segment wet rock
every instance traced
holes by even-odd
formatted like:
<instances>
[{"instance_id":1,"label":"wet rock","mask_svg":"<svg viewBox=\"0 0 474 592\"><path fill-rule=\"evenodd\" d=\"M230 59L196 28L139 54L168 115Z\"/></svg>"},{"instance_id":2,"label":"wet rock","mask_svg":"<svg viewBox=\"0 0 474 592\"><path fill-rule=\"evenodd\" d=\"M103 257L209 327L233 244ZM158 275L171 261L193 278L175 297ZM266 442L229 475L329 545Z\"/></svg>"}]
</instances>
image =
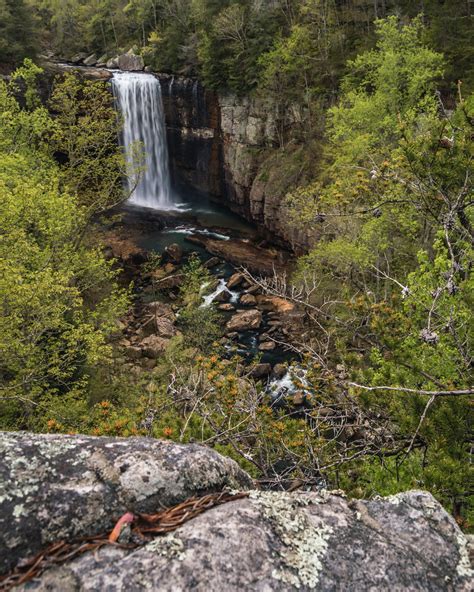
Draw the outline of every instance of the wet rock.
<instances>
[{"instance_id":1,"label":"wet rock","mask_svg":"<svg viewBox=\"0 0 474 592\"><path fill-rule=\"evenodd\" d=\"M259 348L260 351L273 351L276 347L276 343L272 341L267 341L260 343Z\"/></svg>"},{"instance_id":2,"label":"wet rock","mask_svg":"<svg viewBox=\"0 0 474 592\"><path fill-rule=\"evenodd\" d=\"M83 64L86 66L95 66L97 63L97 57L95 53L90 55L85 59L84 58Z\"/></svg>"},{"instance_id":3,"label":"wet rock","mask_svg":"<svg viewBox=\"0 0 474 592\"><path fill-rule=\"evenodd\" d=\"M256 365L251 369L250 374L252 377L258 379L266 377L270 375L272 368L271 369L271 364L267 363L261 363Z\"/></svg>"},{"instance_id":4,"label":"wet rock","mask_svg":"<svg viewBox=\"0 0 474 592\"><path fill-rule=\"evenodd\" d=\"M302 406L305 402L305 395L304 393L299 391L292 396L292 401L293 405L298 406Z\"/></svg>"},{"instance_id":5,"label":"wet rock","mask_svg":"<svg viewBox=\"0 0 474 592\"><path fill-rule=\"evenodd\" d=\"M209 260L204 263L204 267L208 268L206 269L211 269L215 267L221 263L221 260L217 257L211 257Z\"/></svg>"},{"instance_id":6,"label":"wet rock","mask_svg":"<svg viewBox=\"0 0 474 592\"><path fill-rule=\"evenodd\" d=\"M175 243L172 244L167 246L165 250L166 253L170 260L175 263L179 263L182 259L183 255L183 250L181 246Z\"/></svg>"},{"instance_id":7,"label":"wet rock","mask_svg":"<svg viewBox=\"0 0 474 592\"><path fill-rule=\"evenodd\" d=\"M259 292L261 288L256 284L252 285L246 290L247 295L248 294L252 294L254 295Z\"/></svg>"},{"instance_id":8,"label":"wet rock","mask_svg":"<svg viewBox=\"0 0 474 592\"><path fill-rule=\"evenodd\" d=\"M81 436L37 435L26 433L0 433L0 572L13 568L19 559L28 557L54 542L81 536L88 536L109 531L117 519L127 511L154 513L164 507L179 503L192 496L221 490L226 486L245 489L252 485L251 479L231 460L223 457L212 450L195 445L182 445L146 438L97 438ZM61 579L52 590L66 592L71 589ZM97 590L105 589L100 585Z\"/></svg>"},{"instance_id":9,"label":"wet rock","mask_svg":"<svg viewBox=\"0 0 474 592\"><path fill-rule=\"evenodd\" d=\"M279 379L284 377L287 372L287 366L284 364L276 364L273 369L273 373L275 378Z\"/></svg>"},{"instance_id":10,"label":"wet rock","mask_svg":"<svg viewBox=\"0 0 474 592\"><path fill-rule=\"evenodd\" d=\"M144 62L142 56L138 56L134 54L129 52L130 53L124 54L119 56L118 61L118 66L121 70L128 71L142 71L144 68Z\"/></svg>"},{"instance_id":11,"label":"wet rock","mask_svg":"<svg viewBox=\"0 0 474 592\"><path fill-rule=\"evenodd\" d=\"M244 275L240 273L236 273L231 276L227 282L227 287L229 290L233 290L241 285L244 279Z\"/></svg>"},{"instance_id":12,"label":"wet rock","mask_svg":"<svg viewBox=\"0 0 474 592\"><path fill-rule=\"evenodd\" d=\"M251 310L239 312L232 317L227 324L227 328L228 332L240 331L244 331L254 329L258 329L262 322L262 313L259 311L254 309Z\"/></svg>"},{"instance_id":13,"label":"wet rock","mask_svg":"<svg viewBox=\"0 0 474 592\"><path fill-rule=\"evenodd\" d=\"M248 294L243 294L240 299L240 304L244 306L254 306L258 303L254 295L250 294L246 293Z\"/></svg>"},{"instance_id":14,"label":"wet rock","mask_svg":"<svg viewBox=\"0 0 474 592\"><path fill-rule=\"evenodd\" d=\"M277 252L269 249L262 249L258 247L249 240L238 239L220 240L202 236L194 235L186 237L186 240L199 245L204 248L210 253L219 257L231 263L236 266L244 266L252 272L264 275L273 275L275 271L283 271L284 267L278 262Z\"/></svg>"},{"instance_id":15,"label":"wet rock","mask_svg":"<svg viewBox=\"0 0 474 592\"><path fill-rule=\"evenodd\" d=\"M218 307L218 309L224 312L230 312L235 310L235 308L233 304L229 303L223 303L225 304L220 304Z\"/></svg>"},{"instance_id":16,"label":"wet rock","mask_svg":"<svg viewBox=\"0 0 474 592\"><path fill-rule=\"evenodd\" d=\"M232 294L227 290L224 290L220 292L214 297L213 302L218 303L226 303L232 298Z\"/></svg>"}]
</instances>

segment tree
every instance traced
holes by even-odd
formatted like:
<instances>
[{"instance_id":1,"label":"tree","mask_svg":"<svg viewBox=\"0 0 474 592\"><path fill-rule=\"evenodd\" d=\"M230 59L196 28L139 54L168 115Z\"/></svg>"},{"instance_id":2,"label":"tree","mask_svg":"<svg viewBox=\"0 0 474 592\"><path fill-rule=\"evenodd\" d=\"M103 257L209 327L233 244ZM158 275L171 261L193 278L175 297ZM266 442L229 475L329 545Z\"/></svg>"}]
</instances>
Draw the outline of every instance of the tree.
<instances>
[{"instance_id":1,"label":"tree","mask_svg":"<svg viewBox=\"0 0 474 592\"><path fill-rule=\"evenodd\" d=\"M30 8L24 0L0 0L0 64L13 66L19 63L26 57L34 57L37 47L37 41L38 32L36 28L36 24Z\"/></svg>"},{"instance_id":2,"label":"tree","mask_svg":"<svg viewBox=\"0 0 474 592\"><path fill-rule=\"evenodd\" d=\"M80 205L77 196L65 190L61 172L48 147L51 135L57 133L58 122L53 120L44 107L32 104L32 110L22 109L14 97L16 87L0 82L0 269L0 419L3 429L46 429L47 420L63 413L73 418L78 406L87 407L90 370L110 357L107 337L114 331L116 318L124 312L128 297L115 283L116 273L104 258L99 247L83 236L89 220L89 208ZM27 77L28 64L19 72Z\"/></svg>"}]
</instances>

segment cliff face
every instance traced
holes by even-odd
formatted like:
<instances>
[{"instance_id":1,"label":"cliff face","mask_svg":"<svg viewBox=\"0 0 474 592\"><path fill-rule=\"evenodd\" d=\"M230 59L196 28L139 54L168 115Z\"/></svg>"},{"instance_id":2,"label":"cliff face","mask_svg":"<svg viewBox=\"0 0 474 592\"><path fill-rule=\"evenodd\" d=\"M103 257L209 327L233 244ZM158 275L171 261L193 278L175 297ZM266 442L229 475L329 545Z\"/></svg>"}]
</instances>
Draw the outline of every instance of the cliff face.
<instances>
[{"instance_id":1,"label":"cliff face","mask_svg":"<svg viewBox=\"0 0 474 592\"><path fill-rule=\"evenodd\" d=\"M282 119L272 103L259 98L239 97L230 95L220 96L213 92L206 91L197 80L159 75L162 86L163 99L166 116L171 164L175 180L199 190L204 191L258 225L263 232L298 250L303 250L310 244L311 234L308 229L295 229L290 226L284 198L287 192L296 186L302 178L301 154L292 146L279 150L281 126L287 128L298 122L298 113L285 113Z\"/></svg>"}]
</instances>

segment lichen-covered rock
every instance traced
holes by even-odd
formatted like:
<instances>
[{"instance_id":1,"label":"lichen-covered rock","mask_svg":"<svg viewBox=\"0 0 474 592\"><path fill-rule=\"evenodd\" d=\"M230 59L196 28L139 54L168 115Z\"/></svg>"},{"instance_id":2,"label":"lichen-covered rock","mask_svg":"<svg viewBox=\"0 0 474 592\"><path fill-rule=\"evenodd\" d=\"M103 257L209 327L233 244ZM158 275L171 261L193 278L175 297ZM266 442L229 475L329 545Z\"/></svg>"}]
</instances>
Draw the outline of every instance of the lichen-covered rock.
<instances>
[{"instance_id":1,"label":"lichen-covered rock","mask_svg":"<svg viewBox=\"0 0 474 592\"><path fill-rule=\"evenodd\" d=\"M19 559L30 556L51 543L59 540L105 532L113 526L115 520L126 511L150 513L181 502L194 495L220 491L225 488L251 488L252 480L231 460L223 457L210 449L195 445L185 445L145 438L97 438L82 436L36 435L25 433L0 433L0 563L0 574L11 569Z\"/></svg>"},{"instance_id":2,"label":"lichen-covered rock","mask_svg":"<svg viewBox=\"0 0 474 592\"><path fill-rule=\"evenodd\" d=\"M472 572L469 566L465 539L455 522L428 493L412 492L368 502L349 502L338 494L251 492L250 498L217 507L188 522L177 530L132 552L114 548L105 548L45 573L39 580L21 588L40 591L59 590L63 592L105 590L109 592L155 590L162 592L189 591L201 592L284 591L397 591L466 592L472 589Z\"/></svg>"}]
</instances>

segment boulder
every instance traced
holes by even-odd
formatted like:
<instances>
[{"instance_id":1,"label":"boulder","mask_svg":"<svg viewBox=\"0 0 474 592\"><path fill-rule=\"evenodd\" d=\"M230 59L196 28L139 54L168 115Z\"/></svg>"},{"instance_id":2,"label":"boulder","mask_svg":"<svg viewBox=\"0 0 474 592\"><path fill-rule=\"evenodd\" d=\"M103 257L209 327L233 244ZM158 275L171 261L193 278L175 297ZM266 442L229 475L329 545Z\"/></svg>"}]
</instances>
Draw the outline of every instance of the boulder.
<instances>
[{"instance_id":1,"label":"boulder","mask_svg":"<svg viewBox=\"0 0 474 592\"><path fill-rule=\"evenodd\" d=\"M136 592L150 590L165 592L185 591L268 592L334 592L347 590L361 592L387 591L408 592L467 592L471 590L473 573L469 563L466 539L455 522L429 493L413 491L371 501L348 501L340 492L296 493L250 491L249 497L212 508L164 536L155 539L135 551L108 546L46 572L22 590L74 592L78 590L108 590Z\"/></svg>"},{"instance_id":2,"label":"boulder","mask_svg":"<svg viewBox=\"0 0 474 592\"><path fill-rule=\"evenodd\" d=\"M227 288L230 290L234 289L241 285L244 279L244 275L240 273L236 273L231 276L227 282Z\"/></svg>"},{"instance_id":3,"label":"boulder","mask_svg":"<svg viewBox=\"0 0 474 592\"><path fill-rule=\"evenodd\" d=\"M219 310L223 311L224 312L230 312L235 310L235 308L233 304L229 303L223 303L225 304L221 304L218 306Z\"/></svg>"},{"instance_id":4,"label":"boulder","mask_svg":"<svg viewBox=\"0 0 474 592\"><path fill-rule=\"evenodd\" d=\"M142 56L138 56L132 53L128 53L119 56L118 61L118 65L121 70L128 71L143 71L144 67L144 62Z\"/></svg>"},{"instance_id":5,"label":"boulder","mask_svg":"<svg viewBox=\"0 0 474 592\"><path fill-rule=\"evenodd\" d=\"M204 263L204 267L208 268L206 269L211 269L215 267L221 263L222 261L217 257L212 257L209 259Z\"/></svg>"},{"instance_id":6,"label":"boulder","mask_svg":"<svg viewBox=\"0 0 474 592\"><path fill-rule=\"evenodd\" d=\"M99 67L106 67L107 61L108 61L108 57L107 54L103 54L98 58L97 63L96 65Z\"/></svg>"},{"instance_id":7,"label":"boulder","mask_svg":"<svg viewBox=\"0 0 474 592\"><path fill-rule=\"evenodd\" d=\"M232 294L227 290L223 290L220 292L214 297L213 302L218 303L225 303L229 302L232 297Z\"/></svg>"},{"instance_id":8,"label":"boulder","mask_svg":"<svg viewBox=\"0 0 474 592\"><path fill-rule=\"evenodd\" d=\"M282 378L287 373L288 369L286 365L279 363L281 364L276 364L273 369L273 374L277 379Z\"/></svg>"},{"instance_id":9,"label":"boulder","mask_svg":"<svg viewBox=\"0 0 474 592\"><path fill-rule=\"evenodd\" d=\"M141 341L140 346L142 349L145 356L152 359L155 359L161 356L166 349L169 342L168 340L163 338L156 335L150 335Z\"/></svg>"},{"instance_id":10,"label":"boulder","mask_svg":"<svg viewBox=\"0 0 474 592\"><path fill-rule=\"evenodd\" d=\"M259 349L261 351L273 351L276 347L276 343L273 341L265 341L261 343L260 342Z\"/></svg>"},{"instance_id":11,"label":"boulder","mask_svg":"<svg viewBox=\"0 0 474 592\"><path fill-rule=\"evenodd\" d=\"M82 436L42 435L0 432L0 532L0 574L14 567L19 559L31 556L50 544L62 539L98 534L111 529L117 519L127 511L155 513L163 507L180 503L191 496L220 491L227 486L233 488L250 488L253 482L235 463L210 449L194 445L181 445L149 438L98 438ZM67 592L72 589L67 581L51 589Z\"/></svg>"},{"instance_id":12,"label":"boulder","mask_svg":"<svg viewBox=\"0 0 474 592\"><path fill-rule=\"evenodd\" d=\"M79 52L79 53L73 56L70 61L71 63L76 65L82 63L88 56L88 54L83 52Z\"/></svg>"},{"instance_id":13,"label":"boulder","mask_svg":"<svg viewBox=\"0 0 474 592\"><path fill-rule=\"evenodd\" d=\"M229 321L227 324L227 331L229 332L242 331L254 329L258 329L261 325L262 321L262 314L259 310L251 309L253 310L244 311L236 313Z\"/></svg>"},{"instance_id":14,"label":"boulder","mask_svg":"<svg viewBox=\"0 0 474 592\"><path fill-rule=\"evenodd\" d=\"M157 317L163 317L173 322L176 320L176 316L171 306L170 305L159 301L154 301L156 302L151 302L146 305L145 309L148 314L151 314Z\"/></svg>"},{"instance_id":15,"label":"boulder","mask_svg":"<svg viewBox=\"0 0 474 592\"><path fill-rule=\"evenodd\" d=\"M166 253L168 257L171 261L175 263L179 263L182 259L183 255L183 250L181 246L175 243L172 244L167 246L165 250Z\"/></svg>"},{"instance_id":16,"label":"boulder","mask_svg":"<svg viewBox=\"0 0 474 592\"><path fill-rule=\"evenodd\" d=\"M287 300L283 298L277 296L265 295L257 295L257 300L259 308L263 310L268 311L276 312L280 314L286 314L291 312L295 310L295 305Z\"/></svg>"},{"instance_id":17,"label":"boulder","mask_svg":"<svg viewBox=\"0 0 474 592\"><path fill-rule=\"evenodd\" d=\"M97 63L97 57L95 53L90 55L85 59L84 58L83 64L86 66L95 66Z\"/></svg>"},{"instance_id":18,"label":"boulder","mask_svg":"<svg viewBox=\"0 0 474 592\"><path fill-rule=\"evenodd\" d=\"M119 57L117 56L110 59L106 62L106 67L109 69L118 69L119 67Z\"/></svg>"},{"instance_id":19,"label":"boulder","mask_svg":"<svg viewBox=\"0 0 474 592\"><path fill-rule=\"evenodd\" d=\"M240 304L244 306L254 306L258 303L254 295L250 294L243 294L240 299Z\"/></svg>"},{"instance_id":20,"label":"boulder","mask_svg":"<svg viewBox=\"0 0 474 592\"><path fill-rule=\"evenodd\" d=\"M256 365L251 369L250 374L252 377L258 379L266 377L271 373L272 367L271 369L271 364L267 363L261 363Z\"/></svg>"}]
</instances>

